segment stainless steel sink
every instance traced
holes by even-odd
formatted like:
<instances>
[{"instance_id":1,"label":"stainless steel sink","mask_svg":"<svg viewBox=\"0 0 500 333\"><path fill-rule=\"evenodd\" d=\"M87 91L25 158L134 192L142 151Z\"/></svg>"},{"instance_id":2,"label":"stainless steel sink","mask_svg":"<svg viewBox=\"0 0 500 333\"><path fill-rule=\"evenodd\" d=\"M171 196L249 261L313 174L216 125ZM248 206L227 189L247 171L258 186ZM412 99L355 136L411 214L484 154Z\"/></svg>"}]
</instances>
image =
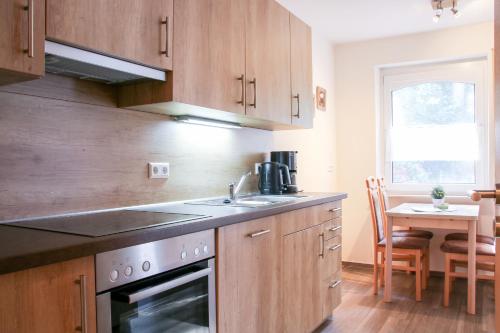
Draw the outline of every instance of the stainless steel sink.
<instances>
[{"instance_id":1,"label":"stainless steel sink","mask_svg":"<svg viewBox=\"0 0 500 333\"><path fill-rule=\"evenodd\" d=\"M287 203L292 202L308 196L302 195L248 195L246 196L242 196L235 200L231 201L225 198L212 199L208 200L204 200L188 202L185 204L198 205L222 206L237 207L241 207L254 208L263 207Z\"/></svg>"}]
</instances>

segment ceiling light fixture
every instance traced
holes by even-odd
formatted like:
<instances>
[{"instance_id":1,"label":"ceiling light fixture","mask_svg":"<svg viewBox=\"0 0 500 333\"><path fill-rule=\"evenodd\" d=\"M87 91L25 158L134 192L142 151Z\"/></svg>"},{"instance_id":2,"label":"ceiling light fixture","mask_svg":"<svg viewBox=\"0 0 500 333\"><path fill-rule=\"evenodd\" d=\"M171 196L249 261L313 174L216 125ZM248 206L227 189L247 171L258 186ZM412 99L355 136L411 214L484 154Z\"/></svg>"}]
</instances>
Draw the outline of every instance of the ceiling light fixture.
<instances>
[{"instance_id":1,"label":"ceiling light fixture","mask_svg":"<svg viewBox=\"0 0 500 333\"><path fill-rule=\"evenodd\" d=\"M181 122L192 124L208 126L215 127L235 129L241 129L242 127L240 124L231 122L216 120L199 117L191 116L178 116L174 119Z\"/></svg>"},{"instance_id":2,"label":"ceiling light fixture","mask_svg":"<svg viewBox=\"0 0 500 333\"><path fill-rule=\"evenodd\" d=\"M434 14L433 20L436 24L437 23L439 22L443 12L442 1L443 0L438 0L437 2L437 6L435 10L435 16Z\"/></svg>"},{"instance_id":3,"label":"ceiling light fixture","mask_svg":"<svg viewBox=\"0 0 500 333\"><path fill-rule=\"evenodd\" d=\"M458 10L458 4L459 0L431 0L432 6L432 7L434 11L433 21L437 23L439 22L443 14L445 9L450 9L450 10L452 14L455 18L458 18L462 16L462 12Z\"/></svg>"},{"instance_id":4,"label":"ceiling light fixture","mask_svg":"<svg viewBox=\"0 0 500 333\"><path fill-rule=\"evenodd\" d=\"M451 12L452 12L454 17L456 18L460 18L462 16L462 12L458 10L458 0L453 0L453 7L451 8Z\"/></svg>"}]
</instances>

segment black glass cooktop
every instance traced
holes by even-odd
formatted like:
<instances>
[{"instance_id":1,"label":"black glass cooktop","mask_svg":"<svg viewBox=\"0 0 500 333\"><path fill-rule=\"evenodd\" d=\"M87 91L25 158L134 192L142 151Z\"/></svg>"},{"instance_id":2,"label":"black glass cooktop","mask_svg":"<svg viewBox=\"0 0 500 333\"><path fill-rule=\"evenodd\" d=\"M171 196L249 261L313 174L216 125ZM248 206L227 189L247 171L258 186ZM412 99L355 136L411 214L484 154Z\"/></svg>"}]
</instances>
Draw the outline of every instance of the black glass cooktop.
<instances>
[{"instance_id":1,"label":"black glass cooktop","mask_svg":"<svg viewBox=\"0 0 500 333\"><path fill-rule=\"evenodd\" d=\"M98 237L147 228L199 219L206 218L210 216L202 215L171 213L140 211L125 210L117 211L94 213L78 215L65 216L45 218L27 221L23 221L8 223L11 226L50 231L93 237Z\"/></svg>"}]
</instances>

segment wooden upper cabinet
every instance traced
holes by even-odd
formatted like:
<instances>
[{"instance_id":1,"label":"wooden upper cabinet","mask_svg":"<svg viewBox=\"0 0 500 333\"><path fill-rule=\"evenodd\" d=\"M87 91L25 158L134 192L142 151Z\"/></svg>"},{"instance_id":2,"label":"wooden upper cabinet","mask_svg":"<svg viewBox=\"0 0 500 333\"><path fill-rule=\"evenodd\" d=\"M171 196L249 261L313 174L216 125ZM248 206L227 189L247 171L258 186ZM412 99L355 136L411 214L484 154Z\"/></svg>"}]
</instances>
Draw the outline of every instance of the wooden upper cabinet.
<instances>
[{"instance_id":1,"label":"wooden upper cabinet","mask_svg":"<svg viewBox=\"0 0 500 333\"><path fill-rule=\"evenodd\" d=\"M1 0L0 6L0 84L5 84L37 78L44 74L44 51L45 29L45 0Z\"/></svg>"},{"instance_id":2,"label":"wooden upper cabinet","mask_svg":"<svg viewBox=\"0 0 500 333\"><path fill-rule=\"evenodd\" d=\"M149 0L145 1L129 0L47 0L47 18L46 31L48 39L117 57L160 69L172 70L173 5L173 0Z\"/></svg>"},{"instance_id":3,"label":"wooden upper cabinet","mask_svg":"<svg viewBox=\"0 0 500 333\"><path fill-rule=\"evenodd\" d=\"M244 114L244 95L245 53L245 27L244 23L245 9L245 0L174 0L174 7L175 18L174 27L175 34L174 43L174 76L173 97L175 101L229 112Z\"/></svg>"},{"instance_id":4,"label":"wooden upper cabinet","mask_svg":"<svg viewBox=\"0 0 500 333\"><path fill-rule=\"evenodd\" d=\"M174 0L174 25L173 68L166 82L140 82L119 88L119 106L136 110L173 115L190 115L240 123L245 126L273 130L312 127L313 108L312 99L311 31L308 26L294 17L290 18L290 13L274 0ZM68 2L77 0L46 0L54 3L59 1ZM298 116L293 119L292 112Z\"/></svg>"},{"instance_id":5,"label":"wooden upper cabinet","mask_svg":"<svg viewBox=\"0 0 500 333\"><path fill-rule=\"evenodd\" d=\"M282 253L282 238L279 224L275 215L257 220L226 226L217 230L217 298L218 302L217 321L218 327L216 332L225 333L242 332L240 333L284 332L283 328L281 299L282 291L281 269Z\"/></svg>"},{"instance_id":6,"label":"wooden upper cabinet","mask_svg":"<svg viewBox=\"0 0 500 333\"><path fill-rule=\"evenodd\" d=\"M274 0L246 0L247 7L246 15L246 114L249 116L283 124L291 124L290 73L290 17L289 12Z\"/></svg>"},{"instance_id":7,"label":"wooden upper cabinet","mask_svg":"<svg viewBox=\"0 0 500 333\"><path fill-rule=\"evenodd\" d=\"M96 333L95 282L93 257L87 257L3 275L0 275L0 332L33 333L64 333L82 331L90 333ZM82 325L86 325L86 331L82 329Z\"/></svg>"},{"instance_id":8,"label":"wooden upper cabinet","mask_svg":"<svg viewBox=\"0 0 500 333\"><path fill-rule=\"evenodd\" d=\"M292 124L306 128L313 128L314 109L313 94L312 69L312 51L311 28L291 13L290 15L291 59L291 80L292 114Z\"/></svg>"}]
</instances>

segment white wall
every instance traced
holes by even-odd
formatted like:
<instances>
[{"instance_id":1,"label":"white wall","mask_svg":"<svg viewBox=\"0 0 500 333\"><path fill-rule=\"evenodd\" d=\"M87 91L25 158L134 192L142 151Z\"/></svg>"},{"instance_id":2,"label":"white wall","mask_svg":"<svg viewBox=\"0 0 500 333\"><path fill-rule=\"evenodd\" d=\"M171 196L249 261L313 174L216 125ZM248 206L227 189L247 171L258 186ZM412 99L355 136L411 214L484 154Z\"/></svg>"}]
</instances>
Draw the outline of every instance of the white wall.
<instances>
[{"instance_id":1,"label":"white wall","mask_svg":"<svg viewBox=\"0 0 500 333\"><path fill-rule=\"evenodd\" d=\"M298 150L298 184L302 190L319 192L333 191L337 188L336 183L335 158L336 160L334 97L334 47L324 36L313 30L312 34L313 72L313 85L314 89L319 85L327 90L327 108L326 112L315 110L314 129L304 130L281 131L273 133L273 150Z\"/></svg>"},{"instance_id":2,"label":"white wall","mask_svg":"<svg viewBox=\"0 0 500 333\"><path fill-rule=\"evenodd\" d=\"M367 194L364 185L364 180L367 176L376 175L376 111L375 68L384 65L421 61L429 61L489 54L493 46L493 23L480 24L432 32L340 45L335 47L335 92L337 161L337 184L339 190L348 192L350 198L345 201L343 213L343 261L372 263L372 231ZM438 233L432 244L434 260L431 264L431 269L441 269L440 253L438 248L442 233Z\"/></svg>"}]
</instances>

